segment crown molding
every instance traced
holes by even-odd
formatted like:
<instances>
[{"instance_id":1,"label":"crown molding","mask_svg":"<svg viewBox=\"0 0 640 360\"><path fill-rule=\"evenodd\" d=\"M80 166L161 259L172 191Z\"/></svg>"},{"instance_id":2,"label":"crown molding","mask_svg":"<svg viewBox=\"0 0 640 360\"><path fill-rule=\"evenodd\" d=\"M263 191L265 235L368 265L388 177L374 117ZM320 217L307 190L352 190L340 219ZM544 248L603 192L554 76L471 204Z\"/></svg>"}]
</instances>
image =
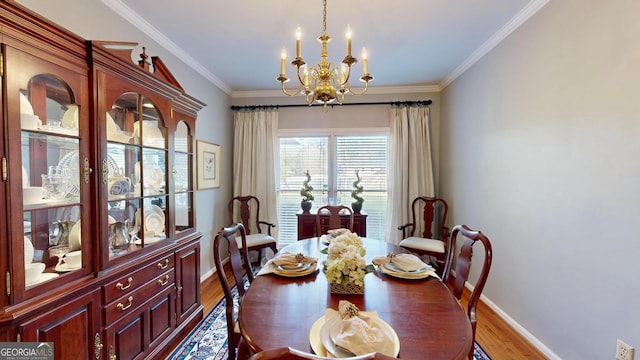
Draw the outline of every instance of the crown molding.
<instances>
[{"instance_id":1,"label":"crown molding","mask_svg":"<svg viewBox=\"0 0 640 360\"><path fill-rule=\"evenodd\" d=\"M440 89L444 89L489 52L520 26L547 4L551 0L533 0L506 24L501 28L475 51L460 65L447 76L443 80L439 85Z\"/></svg>"},{"instance_id":2,"label":"crown molding","mask_svg":"<svg viewBox=\"0 0 640 360\"><path fill-rule=\"evenodd\" d=\"M427 93L436 93L442 91L439 85L425 85L423 86L400 86L390 87L376 86L368 88L367 94L380 94L384 95L395 94L404 94ZM244 91L234 91L230 94L232 98L246 98L275 97L286 96L281 90L277 89L278 90L266 90Z\"/></svg>"},{"instance_id":3,"label":"crown molding","mask_svg":"<svg viewBox=\"0 0 640 360\"><path fill-rule=\"evenodd\" d=\"M234 91L226 84L168 38L120 0L101 0L104 4L151 38L228 95L234 98L271 97L286 96L279 90L268 90ZM533 0L467 58L462 64L457 67L437 85L411 86L392 86L388 87L378 86L371 87L366 93L371 94L400 94L430 92L439 92L450 84L489 52L520 26L547 4L551 0Z\"/></svg>"},{"instance_id":4,"label":"crown molding","mask_svg":"<svg viewBox=\"0 0 640 360\"><path fill-rule=\"evenodd\" d=\"M155 41L173 54L187 65L197 72L227 94L229 95L233 92L225 83L212 73L210 72L195 59L164 35L156 28L149 23L142 17L122 2L122 0L101 0L105 5Z\"/></svg>"}]
</instances>

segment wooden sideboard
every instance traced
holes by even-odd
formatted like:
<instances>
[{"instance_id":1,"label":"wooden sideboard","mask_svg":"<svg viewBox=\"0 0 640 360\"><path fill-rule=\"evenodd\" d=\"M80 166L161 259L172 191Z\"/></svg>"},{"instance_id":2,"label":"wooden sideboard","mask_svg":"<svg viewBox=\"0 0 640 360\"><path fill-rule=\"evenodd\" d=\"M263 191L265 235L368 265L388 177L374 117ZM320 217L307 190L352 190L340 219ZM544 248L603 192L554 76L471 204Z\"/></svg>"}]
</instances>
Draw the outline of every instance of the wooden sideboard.
<instances>
[{"instance_id":1,"label":"wooden sideboard","mask_svg":"<svg viewBox=\"0 0 640 360\"><path fill-rule=\"evenodd\" d=\"M325 228L319 235L316 231L316 212L314 211L307 213L301 211L297 213L298 240L314 237L327 232ZM359 236L366 237L366 222L367 216L366 212L362 211L358 214L354 214L353 232L357 233ZM346 228L347 226L348 215L341 215L341 225ZM325 216L328 220L328 215Z\"/></svg>"}]
</instances>

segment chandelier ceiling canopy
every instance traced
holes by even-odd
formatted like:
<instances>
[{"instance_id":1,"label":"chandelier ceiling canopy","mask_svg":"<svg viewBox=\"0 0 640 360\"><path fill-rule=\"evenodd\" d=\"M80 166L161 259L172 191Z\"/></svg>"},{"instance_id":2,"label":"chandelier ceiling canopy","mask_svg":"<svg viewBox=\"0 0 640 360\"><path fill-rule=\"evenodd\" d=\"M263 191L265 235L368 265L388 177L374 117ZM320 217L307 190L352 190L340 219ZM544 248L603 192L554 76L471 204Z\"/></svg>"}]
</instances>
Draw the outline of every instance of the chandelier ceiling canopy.
<instances>
[{"instance_id":1,"label":"chandelier ceiling canopy","mask_svg":"<svg viewBox=\"0 0 640 360\"><path fill-rule=\"evenodd\" d=\"M299 26L296 33L296 58L290 63L296 67L299 85L296 91L288 91L285 87L285 83L289 81L285 69L287 55L284 48L281 54L281 66L280 75L275 79L281 82L282 90L287 96L294 96L300 94L305 95L306 101L309 105L316 103L326 105L335 101L341 104L346 94L359 95L366 93L369 82L374 78L368 73L367 50L363 47L362 55L363 65L363 75L359 78L364 84L364 89L354 90L349 83L352 66L359 60L351 55L351 31L349 26L347 32L347 46L346 55L339 66L328 60L327 44L332 40L326 31L326 0L323 0L323 15L322 32L318 39L321 44L321 60L308 67L301 54L301 31Z\"/></svg>"}]
</instances>

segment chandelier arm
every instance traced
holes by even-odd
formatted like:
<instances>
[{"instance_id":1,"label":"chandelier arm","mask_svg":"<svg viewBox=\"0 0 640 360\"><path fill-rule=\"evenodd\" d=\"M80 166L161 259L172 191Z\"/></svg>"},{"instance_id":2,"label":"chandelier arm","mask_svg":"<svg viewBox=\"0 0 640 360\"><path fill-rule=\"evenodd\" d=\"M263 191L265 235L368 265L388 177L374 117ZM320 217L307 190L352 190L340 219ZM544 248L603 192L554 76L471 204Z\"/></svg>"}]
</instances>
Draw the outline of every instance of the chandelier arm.
<instances>
[{"instance_id":1,"label":"chandelier arm","mask_svg":"<svg viewBox=\"0 0 640 360\"><path fill-rule=\"evenodd\" d=\"M363 90L360 92L354 91L352 87L348 84L347 83L347 88L349 92L350 93L357 96L362 95L368 90L368 85L369 81L365 81L365 85Z\"/></svg>"},{"instance_id":2,"label":"chandelier arm","mask_svg":"<svg viewBox=\"0 0 640 360\"><path fill-rule=\"evenodd\" d=\"M349 83L351 71L351 65L348 65L347 68L347 72L345 75L345 77L344 82L341 83L341 87L349 87Z\"/></svg>"},{"instance_id":3,"label":"chandelier arm","mask_svg":"<svg viewBox=\"0 0 640 360\"><path fill-rule=\"evenodd\" d=\"M295 96L301 93L304 87L302 83L294 93L290 93L285 87L285 84L286 80L281 80L281 88L284 94L288 96Z\"/></svg>"}]
</instances>

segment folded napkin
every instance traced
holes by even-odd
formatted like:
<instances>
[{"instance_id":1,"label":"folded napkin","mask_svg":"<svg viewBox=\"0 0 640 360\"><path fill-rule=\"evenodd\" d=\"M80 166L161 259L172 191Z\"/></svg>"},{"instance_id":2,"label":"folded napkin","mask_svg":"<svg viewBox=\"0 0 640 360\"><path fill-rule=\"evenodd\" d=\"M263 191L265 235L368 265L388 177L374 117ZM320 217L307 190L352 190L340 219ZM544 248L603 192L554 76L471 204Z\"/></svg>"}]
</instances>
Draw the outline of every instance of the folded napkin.
<instances>
[{"instance_id":1,"label":"folded napkin","mask_svg":"<svg viewBox=\"0 0 640 360\"><path fill-rule=\"evenodd\" d=\"M284 253L279 253L273 258L268 261L260 270L257 275L262 275L272 273L276 270L278 266L286 267L289 266L294 266L298 264L317 264L317 259L313 257L308 257L301 253L294 254L287 252L282 252Z\"/></svg>"},{"instance_id":2,"label":"folded napkin","mask_svg":"<svg viewBox=\"0 0 640 360\"><path fill-rule=\"evenodd\" d=\"M285 252L278 255L272 259L272 263L278 266L294 266L298 264L313 264L317 263L317 259L312 257L308 257L301 253L294 254L289 252Z\"/></svg>"},{"instance_id":3,"label":"folded napkin","mask_svg":"<svg viewBox=\"0 0 640 360\"><path fill-rule=\"evenodd\" d=\"M394 357L397 355L394 350L395 345L393 336L378 317L376 312L361 312L354 304L342 299L339 303L339 312L332 309L327 309L325 316L327 321L341 321L341 326L340 331L335 338L335 344L357 355L367 354L373 352L377 352Z\"/></svg>"},{"instance_id":4,"label":"folded napkin","mask_svg":"<svg viewBox=\"0 0 640 360\"><path fill-rule=\"evenodd\" d=\"M390 252L387 256L383 256L377 257L372 260L372 264L379 265L391 263L396 267L401 270L407 272L414 271L427 268L429 269L433 269L431 266L425 263L418 257L412 254L406 254L404 253L396 255Z\"/></svg>"}]
</instances>

